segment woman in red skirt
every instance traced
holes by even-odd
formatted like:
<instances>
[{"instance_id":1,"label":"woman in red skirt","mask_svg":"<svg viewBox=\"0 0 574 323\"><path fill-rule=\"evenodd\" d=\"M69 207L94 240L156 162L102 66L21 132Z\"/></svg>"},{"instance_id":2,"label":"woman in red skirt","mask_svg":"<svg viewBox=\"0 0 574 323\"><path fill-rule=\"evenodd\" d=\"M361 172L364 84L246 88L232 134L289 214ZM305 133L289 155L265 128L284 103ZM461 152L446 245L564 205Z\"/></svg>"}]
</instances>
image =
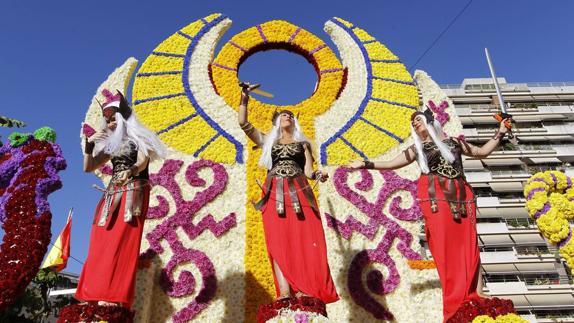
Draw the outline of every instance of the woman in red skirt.
<instances>
[{"instance_id":1,"label":"woman in red skirt","mask_svg":"<svg viewBox=\"0 0 574 323\"><path fill-rule=\"evenodd\" d=\"M254 206L263 213L263 223L268 255L272 266L277 297L281 298L305 296L313 297L328 303L335 302L338 298L330 273L327 259L326 242L316 199L307 179L326 181L328 177L327 173L313 169L313 157L310 141L302 133L296 118L291 111L284 110L273 115L273 127L266 136L248 122L247 107L249 92L257 87L242 83L242 96L239 111L239 124L249 138L263 149L259 164L269 170L263 189L263 198Z\"/></svg>"},{"instance_id":2,"label":"woman in red skirt","mask_svg":"<svg viewBox=\"0 0 574 323\"><path fill-rule=\"evenodd\" d=\"M371 169L399 169L417 160L421 169L422 174L418 182L417 198L425 220L425 231L430 251L436 264L443 292L443 314L445 323L465 301L480 297L479 282L480 253L478 247L476 227L476 199L470 186L465 179L461 156L463 154L474 157L483 158L489 155L498 145L507 131L507 119L503 120L493 137L480 148L468 143L463 139L447 138L431 112L428 108L425 112L415 112L411 118L413 137L415 143L391 161L353 161L348 167L356 169L362 168Z\"/></svg>"},{"instance_id":3,"label":"woman in red skirt","mask_svg":"<svg viewBox=\"0 0 574 323\"><path fill-rule=\"evenodd\" d=\"M96 208L90 239L88 255L81 274L75 297L80 300L98 302L99 305L119 305L129 308L133 304L135 276L145 217L148 209L150 190L148 167L150 158L163 158L167 150L156 135L138 122L122 93L114 95L105 89L102 93L106 99L101 107L104 120L103 128L84 142L84 171L92 172L111 160L113 168L112 178Z\"/></svg>"}]
</instances>

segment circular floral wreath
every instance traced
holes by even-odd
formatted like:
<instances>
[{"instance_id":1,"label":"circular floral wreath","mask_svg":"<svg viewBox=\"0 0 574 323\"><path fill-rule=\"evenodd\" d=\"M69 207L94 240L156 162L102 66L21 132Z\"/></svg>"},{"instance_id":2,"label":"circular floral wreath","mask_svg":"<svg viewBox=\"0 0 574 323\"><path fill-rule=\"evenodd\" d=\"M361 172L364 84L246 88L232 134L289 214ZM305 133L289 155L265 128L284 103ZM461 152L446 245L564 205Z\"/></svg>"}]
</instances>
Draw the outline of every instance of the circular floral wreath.
<instances>
[{"instance_id":1,"label":"circular floral wreath","mask_svg":"<svg viewBox=\"0 0 574 323\"><path fill-rule=\"evenodd\" d=\"M527 199L526 206L530 216L535 219L538 227L543 236L551 242L559 247L560 254L564 257L570 269L574 269L574 242L572 239L572 230L569 221L574 218L574 190L572 178L559 171L546 171L537 173L530 178L527 183L524 190L524 195Z\"/></svg>"},{"instance_id":2,"label":"circular floral wreath","mask_svg":"<svg viewBox=\"0 0 574 323\"><path fill-rule=\"evenodd\" d=\"M40 128L33 134L14 133L9 137L10 141L7 145L0 147L0 222L5 232L0 249L0 312L16 301L36 274L46 251L51 238L51 214L47 199L48 195L63 186L57 173L66 168L66 162L58 145L53 143L57 134L50 128Z\"/></svg>"}]
</instances>

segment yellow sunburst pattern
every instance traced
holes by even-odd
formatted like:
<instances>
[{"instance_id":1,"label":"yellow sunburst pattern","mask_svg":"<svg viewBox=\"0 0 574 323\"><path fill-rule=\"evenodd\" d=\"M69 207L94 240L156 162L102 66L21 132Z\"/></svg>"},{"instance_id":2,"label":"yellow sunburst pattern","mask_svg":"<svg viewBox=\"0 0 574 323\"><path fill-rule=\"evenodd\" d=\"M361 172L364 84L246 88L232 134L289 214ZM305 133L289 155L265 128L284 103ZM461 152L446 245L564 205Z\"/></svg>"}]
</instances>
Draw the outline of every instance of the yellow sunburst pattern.
<instances>
[{"instance_id":1,"label":"yellow sunburst pattern","mask_svg":"<svg viewBox=\"0 0 574 323\"><path fill-rule=\"evenodd\" d=\"M367 159L380 156L390 148L399 144L410 135L409 123L411 114L417 109L419 102L417 89L410 74L397 56L364 30L340 18L332 18L327 24L334 28L338 28L345 32L352 40L357 52L356 56L360 56L363 62L364 73L367 83L363 98L356 110L355 114L350 118L330 137L321 143L320 150L321 164L326 165L336 165L345 164L354 159Z\"/></svg>"},{"instance_id":2,"label":"yellow sunburst pattern","mask_svg":"<svg viewBox=\"0 0 574 323\"><path fill-rule=\"evenodd\" d=\"M165 144L182 152L193 156L230 164L236 162L243 163L243 144L211 118L204 107L200 106L189 85L190 61L194 50L200 42L201 37L226 18L220 14L213 14L192 23L173 34L156 47L149 57L143 63L138 71L134 84L132 97L135 110L139 119L149 128L157 133Z\"/></svg>"}]
</instances>

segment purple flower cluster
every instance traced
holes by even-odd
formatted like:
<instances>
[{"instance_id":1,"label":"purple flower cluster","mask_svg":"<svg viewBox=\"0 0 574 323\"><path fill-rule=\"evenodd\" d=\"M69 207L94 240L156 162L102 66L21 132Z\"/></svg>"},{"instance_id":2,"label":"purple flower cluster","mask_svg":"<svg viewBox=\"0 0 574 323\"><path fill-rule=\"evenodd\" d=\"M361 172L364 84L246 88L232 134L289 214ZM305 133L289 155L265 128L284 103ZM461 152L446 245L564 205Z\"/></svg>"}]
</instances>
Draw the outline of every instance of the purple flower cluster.
<instances>
[{"instance_id":1,"label":"purple flower cluster","mask_svg":"<svg viewBox=\"0 0 574 323\"><path fill-rule=\"evenodd\" d=\"M308 323L308 317L306 313L297 313L294 318L295 319L295 323Z\"/></svg>"},{"instance_id":2,"label":"purple flower cluster","mask_svg":"<svg viewBox=\"0 0 574 323\"><path fill-rule=\"evenodd\" d=\"M427 104L427 105L435 115L441 126L443 126L450 120L450 116L445 110L447 109L449 105L447 101L443 100L438 106L431 100L429 100Z\"/></svg>"},{"instance_id":3,"label":"purple flower cluster","mask_svg":"<svg viewBox=\"0 0 574 323\"><path fill-rule=\"evenodd\" d=\"M166 240L174 254L161 273L161 285L164 291L171 297L181 297L194 294L197 285L201 288L195 298L181 310L174 314L172 318L174 322L186 322L190 320L207 307L216 294L217 282L214 265L207 255L202 251L185 247L177 235L176 228L182 228L189 240L193 240L206 230L210 230L218 238L237 224L236 213L231 213L218 223L210 213L202 218L197 224L193 224L193 219L199 216L199 212L202 208L215 199L224 191L228 181L228 175L223 165L207 160L195 161L187 167L185 174L186 182L193 187L205 187L207 182L199 176L199 171L205 168L210 168L214 176L211 184L203 190L195 194L194 198L188 201L183 198L182 191L176 180L175 176L185 163L180 160L166 160L159 172L150 176L151 184L162 186L168 191L175 203L176 210L173 215L167 218L145 236L151 247L140 256L145 259L164 252L161 242ZM157 206L150 208L148 218L163 219L170 213L170 208L166 198L162 196L157 196L158 202ZM182 271L176 280L174 276L174 271L178 266L187 263L194 264L201 274L202 283L198 284L190 271Z\"/></svg>"},{"instance_id":4,"label":"purple flower cluster","mask_svg":"<svg viewBox=\"0 0 574 323\"><path fill-rule=\"evenodd\" d=\"M51 213L47 199L48 195L62 186L58 173L67 166L62 154L60 147L49 140L36 139L28 135L19 137L18 141L13 141L0 149L0 221L5 232L0 245L0 311L13 304L25 289L37 272L50 240ZM36 133L50 137L51 128Z\"/></svg>"},{"instance_id":5,"label":"purple flower cluster","mask_svg":"<svg viewBox=\"0 0 574 323\"><path fill-rule=\"evenodd\" d=\"M401 207L402 198L394 194L400 191L409 192L415 202L417 183L404 179L390 171L380 171L384 182L374 202L369 202L365 196L349 187L348 182L349 169L341 167L336 170L333 177L336 191L370 219L365 225L349 214L345 222L341 222L329 214L326 214L327 224L344 238L349 239L353 232L359 232L371 241L382 226L385 230L385 234L375 249L362 250L356 254L352 260L348 270L348 288L353 300L372 314L375 318L385 320L393 320L393 315L366 290L362 281L363 273L371 264L376 263L384 265L388 271L388 277L384 277L380 270L374 269L367 274L366 284L370 292L382 296L391 292L400 284L400 276L394 261L388 253L394 242L398 238L397 249L406 258L410 260L417 260L423 257L410 247L413 239L412 234L402 227L393 219L387 216L383 211L389 202L388 213L398 220L415 221L421 219L421 210L416 202L406 209ZM373 180L372 173L367 170L360 170L361 180L353 185L356 189L366 192L373 188Z\"/></svg>"}]
</instances>

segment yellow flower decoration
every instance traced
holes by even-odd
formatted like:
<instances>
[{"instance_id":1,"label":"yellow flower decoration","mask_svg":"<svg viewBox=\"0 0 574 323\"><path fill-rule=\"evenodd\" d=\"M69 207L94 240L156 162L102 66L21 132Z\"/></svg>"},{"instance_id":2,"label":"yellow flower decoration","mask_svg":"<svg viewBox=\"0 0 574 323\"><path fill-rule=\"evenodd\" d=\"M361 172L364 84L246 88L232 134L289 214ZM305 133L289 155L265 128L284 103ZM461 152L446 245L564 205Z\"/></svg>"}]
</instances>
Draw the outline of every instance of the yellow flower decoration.
<instances>
[{"instance_id":1,"label":"yellow flower decoration","mask_svg":"<svg viewBox=\"0 0 574 323\"><path fill-rule=\"evenodd\" d=\"M574 190L572 179L567 177L563 172L555 171L548 171L535 174L528 181L524 191L524 196L528 199L525 205L531 217L535 218L538 227L543 236L550 241L550 243L558 245L560 253L565 259L570 269L574 270L574 244L572 241L572 230L570 226L569 220L574 218Z\"/></svg>"},{"instance_id":2,"label":"yellow flower decoration","mask_svg":"<svg viewBox=\"0 0 574 323\"><path fill-rule=\"evenodd\" d=\"M347 45L357 49L360 54L360 65L364 67L364 73L361 77L367 80L365 95L356 112L351 118L320 146L320 158L322 164L338 165L345 164L354 159L367 159L376 157L381 155L389 149L403 142L410 134L410 116L418 109L419 101L418 92L411 75L396 55L364 30L341 18L333 18L328 23L334 28L342 28L352 40Z\"/></svg>"},{"instance_id":3,"label":"yellow flower decoration","mask_svg":"<svg viewBox=\"0 0 574 323\"><path fill-rule=\"evenodd\" d=\"M555 207L539 217L536 222L542 233L551 243L556 244L558 243L567 237L570 231L569 222L561 217L559 212Z\"/></svg>"},{"instance_id":4,"label":"yellow flower decoration","mask_svg":"<svg viewBox=\"0 0 574 323\"><path fill-rule=\"evenodd\" d=\"M336 99L344 83L344 69L334 52L318 37L303 29L285 21L274 20L249 28L232 37L223 47L211 65L213 83L217 91L230 107L237 109L239 104L241 91L237 74L240 65L248 57L258 51L275 48L286 49L305 56L315 67L319 80L316 91L310 98L294 105L280 107L280 109L289 109L299 116L299 120L305 134L313 138L315 131L313 124L314 117L327 111ZM246 289L251 291L246 296L246 321L254 321L258 306L271 300L275 292L271 268L268 261L261 261L267 258L267 254L260 212L256 210L248 202L246 218L246 250L245 255ZM247 188L248 201L253 201L260 198L261 191L256 182L256 178L265 178L265 170L256 165L261 153L259 150L251 152L247 162ZM250 121L256 128L266 130L270 128L272 115L277 107L252 98L249 103Z\"/></svg>"},{"instance_id":5,"label":"yellow flower decoration","mask_svg":"<svg viewBox=\"0 0 574 323\"><path fill-rule=\"evenodd\" d=\"M493 318L487 315L481 315L476 317L475 317L472 323L496 323L496 320Z\"/></svg>"},{"instance_id":6,"label":"yellow flower decoration","mask_svg":"<svg viewBox=\"0 0 574 323\"><path fill-rule=\"evenodd\" d=\"M510 314L500 315L495 318L493 318L487 315L482 315L475 317L475 319L471 322L474 323L528 323L528 321L522 318L519 315L511 313Z\"/></svg>"},{"instance_id":7,"label":"yellow flower decoration","mask_svg":"<svg viewBox=\"0 0 574 323\"><path fill-rule=\"evenodd\" d=\"M203 45L199 40L214 27L223 22L227 18L220 14L213 14L192 23L175 33L158 45L140 67L135 79L132 93L134 108L138 117L146 126L157 133L164 143L184 153L199 157L230 164L243 162L243 145L216 121L210 116L205 107L200 105L194 91L190 88L189 79L191 57L198 47Z\"/></svg>"},{"instance_id":8,"label":"yellow flower decoration","mask_svg":"<svg viewBox=\"0 0 574 323\"><path fill-rule=\"evenodd\" d=\"M308 128L307 135L312 135L311 122L315 116L328 110L336 98L343 85L344 69L336 55L321 39L309 32L288 22L280 20L274 20L249 28L238 34L225 44L211 66L213 81L217 91L227 103L228 105L237 109L239 104L241 91L237 72L242 62L251 55L259 51L277 48L288 50L303 55L314 65L319 77L317 88L313 95L305 100L296 104L279 107L283 109L288 109L299 115L302 125ZM249 108L252 112L250 122L259 129L268 129L271 125L270 120L277 106L261 102L252 97L249 104Z\"/></svg>"}]
</instances>

